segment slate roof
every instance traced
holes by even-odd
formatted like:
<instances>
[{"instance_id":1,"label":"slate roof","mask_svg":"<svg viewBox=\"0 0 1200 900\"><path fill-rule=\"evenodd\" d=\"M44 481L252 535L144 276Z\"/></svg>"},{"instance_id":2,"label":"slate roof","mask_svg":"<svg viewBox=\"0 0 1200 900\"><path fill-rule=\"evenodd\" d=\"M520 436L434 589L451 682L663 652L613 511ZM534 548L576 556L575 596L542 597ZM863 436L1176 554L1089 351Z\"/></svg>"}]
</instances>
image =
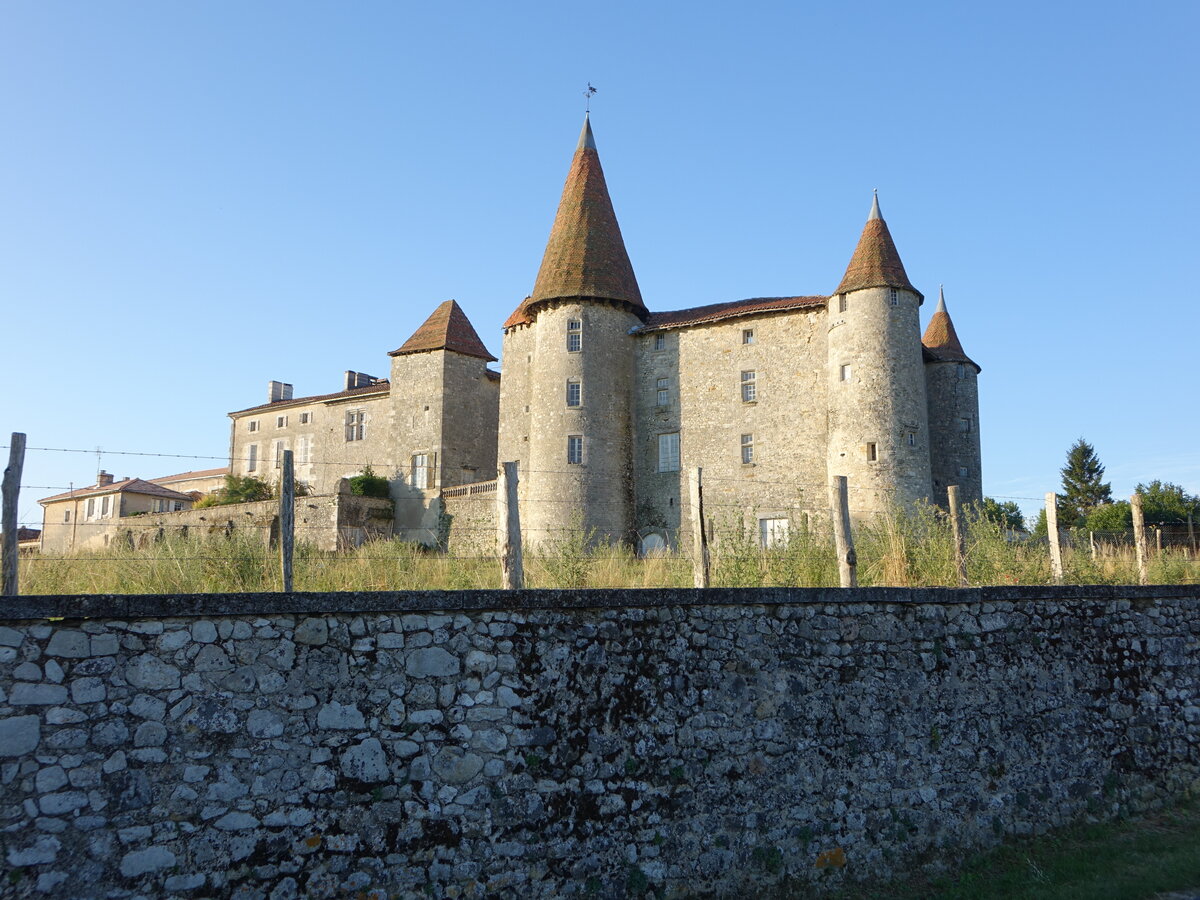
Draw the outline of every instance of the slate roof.
<instances>
[{"instance_id":1,"label":"slate roof","mask_svg":"<svg viewBox=\"0 0 1200 900\"><path fill-rule=\"evenodd\" d=\"M395 356L435 350L447 350L493 362L497 359L489 353L467 317L454 299L443 302L402 346L388 355Z\"/></svg>"},{"instance_id":2,"label":"slate roof","mask_svg":"<svg viewBox=\"0 0 1200 900\"><path fill-rule=\"evenodd\" d=\"M753 298L689 308L676 311L651 313L643 326L637 329L638 333L719 321L732 318L797 309L825 307L828 298L824 296L798 296L794 297Z\"/></svg>"},{"instance_id":3,"label":"slate roof","mask_svg":"<svg viewBox=\"0 0 1200 900\"><path fill-rule=\"evenodd\" d=\"M129 478L106 485L95 485L44 498L37 502L43 504L63 500L114 493L133 493L175 500L187 501L193 499L188 495L174 491L152 482L137 478Z\"/></svg>"},{"instance_id":4,"label":"slate roof","mask_svg":"<svg viewBox=\"0 0 1200 900\"><path fill-rule=\"evenodd\" d=\"M286 401L275 401L228 413L229 416L237 416L258 411L284 409L319 402L327 402L375 394L387 394L390 390L390 381L381 378L377 383L347 390L322 395L318 395L296 398Z\"/></svg>"},{"instance_id":5,"label":"slate roof","mask_svg":"<svg viewBox=\"0 0 1200 900\"><path fill-rule=\"evenodd\" d=\"M956 333L953 323L947 311L942 290L939 287L939 302L922 339L926 359L941 362L960 362L972 364L979 372L982 368L967 356Z\"/></svg>"},{"instance_id":6,"label":"slate roof","mask_svg":"<svg viewBox=\"0 0 1200 900\"><path fill-rule=\"evenodd\" d=\"M589 119L585 118L578 145L571 164L555 219L531 297L524 301L505 323L505 327L531 322L530 309L542 302L556 299L585 298L623 302L644 319L647 313L622 237L594 141Z\"/></svg>"},{"instance_id":7,"label":"slate roof","mask_svg":"<svg viewBox=\"0 0 1200 900\"><path fill-rule=\"evenodd\" d=\"M846 271L834 294L868 288L885 286L905 289L913 292L923 299L923 295L911 284L887 226L880 213L877 195L873 201L872 209Z\"/></svg>"}]
</instances>

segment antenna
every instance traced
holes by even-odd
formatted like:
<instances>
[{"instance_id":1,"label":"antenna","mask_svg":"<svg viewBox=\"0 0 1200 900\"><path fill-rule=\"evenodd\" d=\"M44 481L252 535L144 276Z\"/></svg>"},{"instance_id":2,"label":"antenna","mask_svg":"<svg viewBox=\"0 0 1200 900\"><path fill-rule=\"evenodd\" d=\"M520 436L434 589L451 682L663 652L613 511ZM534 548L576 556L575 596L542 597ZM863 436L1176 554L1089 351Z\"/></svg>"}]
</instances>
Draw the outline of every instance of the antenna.
<instances>
[{"instance_id":1,"label":"antenna","mask_svg":"<svg viewBox=\"0 0 1200 900\"><path fill-rule=\"evenodd\" d=\"M587 89L582 93L585 97L585 115L590 114L590 98L599 91L589 82L587 84Z\"/></svg>"}]
</instances>

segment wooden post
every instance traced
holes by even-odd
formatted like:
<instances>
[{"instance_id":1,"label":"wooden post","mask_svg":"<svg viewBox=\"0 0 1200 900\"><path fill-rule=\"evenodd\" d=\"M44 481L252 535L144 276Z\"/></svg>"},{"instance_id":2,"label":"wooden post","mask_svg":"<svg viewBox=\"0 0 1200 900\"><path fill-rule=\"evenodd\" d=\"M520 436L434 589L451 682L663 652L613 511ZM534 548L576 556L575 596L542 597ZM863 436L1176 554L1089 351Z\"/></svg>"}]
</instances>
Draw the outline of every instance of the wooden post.
<instances>
[{"instance_id":1,"label":"wooden post","mask_svg":"<svg viewBox=\"0 0 1200 900\"><path fill-rule=\"evenodd\" d=\"M1189 548L1194 552L1196 549L1196 541L1194 528L1193 517L1190 512L1187 517L1188 540Z\"/></svg>"},{"instance_id":2,"label":"wooden post","mask_svg":"<svg viewBox=\"0 0 1200 900\"><path fill-rule=\"evenodd\" d=\"M295 490L293 454L292 450L283 450L280 490L279 529L281 562L282 588L283 592L293 592L294 515L295 505Z\"/></svg>"},{"instance_id":3,"label":"wooden post","mask_svg":"<svg viewBox=\"0 0 1200 900\"><path fill-rule=\"evenodd\" d=\"M689 471L689 487L690 507L693 537L693 572L695 588L708 588L710 584L710 557L703 503L702 468L695 468Z\"/></svg>"},{"instance_id":4,"label":"wooden post","mask_svg":"<svg viewBox=\"0 0 1200 900\"><path fill-rule=\"evenodd\" d=\"M1142 497L1141 493L1136 493L1130 497L1138 571L1139 583L1143 585L1148 584L1147 556Z\"/></svg>"},{"instance_id":5,"label":"wooden post","mask_svg":"<svg viewBox=\"0 0 1200 900\"><path fill-rule=\"evenodd\" d=\"M1048 492L1045 496L1047 527L1047 532L1049 540L1052 577L1057 584L1063 580L1063 567L1059 532L1057 518L1057 498L1055 492Z\"/></svg>"},{"instance_id":6,"label":"wooden post","mask_svg":"<svg viewBox=\"0 0 1200 900\"><path fill-rule=\"evenodd\" d=\"M1156 555L1161 556L1163 547L1162 540L1162 528L1160 524L1154 528L1156 545Z\"/></svg>"},{"instance_id":7,"label":"wooden post","mask_svg":"<svg viewBox=\"0 0 1200 900\"><path fill-rule=\"evenodd\" d=\"M26 435L22 433L11 433L9 462L4 472L2 484L2 517L0 523L3 533L2 559L4 596L17 596L19 590L18 575L18 501L26 441Z\"/></svg>"},{"instance_id":8,"label":"wooden post","mask_svg":"<svg viewBox=\"0 0 1200 900\"><path fill-rule=\"evenodd\" d=\"M498 473L496 497L498 540L503 590L519 590L524 588L522 542L519 514L518 489L518 462L503 462Z\"/></svg>"},{"instance_id":9,"label":"wooden post","mask_svg":"<svg viewBox=\"0 0 1200 900\"><path fill-rule=\"evenodd\" d=\"M846 476L835 476L830 487L832 519L841 588L857 587L856 557L851 530L848 503L848 484Z\"/></svg>"},{"instance_id":10,"label":"wooden post","mask_svg":"<svg viewBox=\"0 0 1200 900\"><path fill-rule=\"evenodd\" d=\"M947 487L949 511L954 545L955 562L959 587L968 587L968 582L965 558L965 542L960 519L960 509L958 501L958 486L952 485Z\"/></svg>"}]
</instances>

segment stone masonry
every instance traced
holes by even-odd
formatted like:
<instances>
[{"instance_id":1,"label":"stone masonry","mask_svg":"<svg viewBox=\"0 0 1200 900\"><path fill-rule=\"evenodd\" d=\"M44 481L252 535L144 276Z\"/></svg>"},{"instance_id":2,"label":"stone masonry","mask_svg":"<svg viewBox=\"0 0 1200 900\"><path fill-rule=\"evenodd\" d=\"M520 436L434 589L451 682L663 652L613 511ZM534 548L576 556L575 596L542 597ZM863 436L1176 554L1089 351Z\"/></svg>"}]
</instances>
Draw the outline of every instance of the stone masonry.
<instances>
[{"instance_id":1,"label":"stone masonry","mask_svg":"<svg viewBox=\"0 0 1200 900\"><path fill-rule=\"evenodd\" d=\"M1196 588L759 590L12 598L0 630L0 835L5 897L539 897L664 895L740 896L779 883L826 885L899 871L939 853L955 855L1011 834L1035 834L1082 817L1104 818L1157 805L1196 787L1200 768L1200 620Z\"/></svg>"}]
</instances>

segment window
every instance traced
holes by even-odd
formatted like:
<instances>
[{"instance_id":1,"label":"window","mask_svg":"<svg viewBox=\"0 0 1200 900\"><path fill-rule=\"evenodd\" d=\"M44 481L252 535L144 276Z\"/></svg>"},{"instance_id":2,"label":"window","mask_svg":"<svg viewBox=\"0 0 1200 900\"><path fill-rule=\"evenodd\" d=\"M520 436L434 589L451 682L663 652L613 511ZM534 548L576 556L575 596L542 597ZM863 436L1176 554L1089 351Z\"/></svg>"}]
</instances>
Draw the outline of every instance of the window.
<instances>
[{"instance_id":1,"label":"window","mask_svg":"<svg viewBox=\"0 0 1200 900\"><path fill-rule=\"evenodd\" d=\"M959 477L967 477L969 473L967 467L959 467L958 472Z\"/></svg>"},{"instance_id":2,"label":"window","mask_svg":"<svg viewBox=\"0 0 1200 900\"><path fill-rule=\"evenodd\" d=\"M567 464L582 464L583 456L583 437L580 435L569 435L567 439Z\"/></svg>"},{"instance_id":3,"label":"window","mask_svg":"<svg viewBox=\"0 0 1200 900\"><path fill-rule=\"evenodd\" d=\"M251 444L247 449L247 473L252 473L257 471L258 444Z\"/></svg>"},{"instance_id":4,"label":"window","mask_svg":"<svg viewBox=\"0 0 1200 900\"><path fill-rule=\"evenodd\" d=\"M847 312L848 308L848 297L846 293L839 293L838 311L841 313Z\"/></svg>"},{"instance_id":5,"label":"window","mask_svg":"<svg viewBox=\"0 0 1200 900\"><path fill-rule=\"evenodd\" d=\"M63 522L66 523L70 522L71 518L71 510L64 510Z\"/></svg>"},{"instance_id":6,"label":"window","mask_svg":"<svg viewBox=\"0 0 1200 900\"><path fill-rule=\"evenodd\" d=\"M275 442L274 449L274 462L275 468L281 468L283 463L283 457L286 447L286 443L281 440Z\"/></svg>"},{"instance_id":7,"label":"window","mask_svg":"<svg viewBox=\"0 0 1200 900\"><path fill-rule=\"evenodd\" d=\"M567 380L566 389L566 405L569 407L577 407L581 406L581 383L579 378L573 378Z\"/></svg>"},{"instance_id":8,"label":"window","mask_svg":"<svg viewBox=\"0 0 1200 900\"><path fill-rule=\"evenodd\" d=\"M741 394L743 402L755 402L757 394L756 387L756 372L753 370L741 372Z\"/></svg>"},{"instance_id":9,"label":"window","mask_svg":"<svg viewBox=\"0 0 1200 900\"><path fill-rule=\"evenodd\" d=\"M852 370L850 364L844 364L840 366L840 381L849 383L852 378Z\"/></svg>"},{"instance_id":10,"label":"window","mask_svg":"<svg viewBox=\"0 0 1200 900\"><path fill-rule=\"evenodd\" d=\"M912 431L907 433L907 442L908 446L912 447L916 447L916 433Z\"/></svg>"},{"instance_id":11,"label":"window","mask_svg":"<svg viewBox=\"0 0 1200 900\"><path fill-rule=\"evenodd\" d=\"M276 416L276 428L283 428L287 426L288 422L288 416L284 415Z\"/></svg>"},{"instance_id":12,"label":"window","mask_svg":"<svg viewBox=\"0 0 1200 900\"><path fill-rule=\"evenodd\" d=\"M310 424L312 421L312 412L300 412L300 424Z\"/></svg>"},{"instance_id":13,"label":"window","mask_svg":"<svg viewBox=\"0 0 1200 900\"><path fill-rule=\"evenodd\" d=\"M654 350L664 350L666 346L666 338L665 334L659 333L654 336Z\"/></svg>"},{"instance_id":14,"label":"window","mask_svg":"<svg viewBox=\"0 0 1200 900\"><path fill-rule=\"evenodd\" d=\"M867 443L865 450L867 461L873 462L878 460L877 443Z\"/></svg>"},{"instance_id":15,"label":"window","mask_svg":"<svg viewBox=\"0 0 1200 900\"><path fill-rule=\"evenodd\" d=\"M297 438L297 456L296 460L297 464L308 464L312 462L312 435L305 435Z\"/></svg>"},{"instance_id":16,"label":"window","mask_svg":"<svg viewBox=\"0 0 1200 900\"><path fill-rule=\"evenodd\" d=\"M658 472L674 472L680 470L680 449L679 432L660 434L658 438Z\"/></svg>"},{"instance_id":17,"label":"window","mask_svg":"<svg viewBox=\"0 0 1200 900\"><path fill-rule=\"evenodd\" d=\"M365 412L362 410L348 410L345 415L345 440L348 442L359 440L363 440L365 436Z\"/></svg>"},{"instance_id":18,"label":"window","mask_svg":"<svg viewBox=\"0 0 1200 900\"><path fill-rule=\"evenodd\" d=\"M765 518L759 520L760 543L763 549L785 546L788 540L789 522L788 518Z\"/></svg>"},{"instance_id":19,"label":"window","mask_svg":"<svg viewBox=\"0 0 1200 900\"><path fill-rule=\"evenodd\" d=\"M101 502L100 517L108 517L110 510L110 496L105 496L101 498Z\"/></svg>"},{"instance_id":20,"label":"window","mask_svg":"<svg viewBox=\"0 0 1200 900\"><path fill-rule=\"evenodd\" d=\"M669 405L669 378L657 378L656 403L658 407L664 407Z\"/></svg>"},{"instance_id":21,"label":"window","mask_svg":"<svg viewBox=\"0 0 1200 900\"><path fill-rule=\"evenodd\" d=\"M173 501L173 511L181 511L183 507L182 505L182 501Z\"/></svg>"},{"instance_id":22,"label":"window","mask_svg":"<svg viewBox=\"0 0 1200 900\"><path fill-rule=\"evenodd\" d=\"M958 363L956 367L956 372L957 378L962 379L965 377L965 367L963 363Z\"/></svg>"},{"instance_id":23,"label":"window","mask_svg":"<svg viewBox=\"0 0 1200 900\"><path fill-rule=\"evenodd\" d=\"M250 420L248 423L248 431L252 433L259 430L259 420Z\"/></svg>"},{"instance_id":24,"label":"window","mask_svg":"<svg viewBox=\"0 0 1200 900\"><path fill-rule=\"evenodd\" d=\"M582 322L578 319L568 319L567 326L567 350L570 352L577 352L581 350L582 340Z\"/></svg>"},{"instance_id":25,"label":"window","mask_svg":"<svg viewBox=\"0 0 1200 900\"><path fill-rule=\"evenodd\" d=\"M94 518L95 514L95 498L93 497L88 499L86 510L86 518Z\"/></svg>"},{"instance_id":26,"label":"window","mask_svg":"<svg viewBox=\"0 0 1200 900\"><path fill-rule=\"evenodd\" d=\"M742 343L746 345L755 343L755 336L754 329L743 329L742 334Z\"/></svg>"},{"instance_id":27,"label":"window","mask_svg":"<svg viewBox=\"0 0 1200 900\"><path fill-rule=\"evenodd\" d=\"M747 465L752 464L754 460L753 434L743 434L741 437L741 458L742 464Z\"/></svg>"},{"instance_id":28,"label":"window","mask_svg":"<svg viewBox=\"0 0 1200 900\"><path fill-rule=\"evenodd\" d=\"M429 485L429 454L413 454L411 461L411 483L413 487L423 490L428 489Z\"/></svg>"},{"instance_id":29,"label":"window","mask_svg":"<svg viewBox=\"0 0 1200 900\"><path fill-rule=\"evenodd\" d=\"M891 306L899 306L899 291L895 288L889 288L889 300Z\"/></svg>"},{"instance_id":30,"label":"window","mask_svg":"<svg viewBox=\"0 0 1200 900\"><path fill-rule=\"evenodd\" d=\"M960 418L958 421L958 431L962 433L969 433L971 430L971 422L970 418Z\"/></svg>"}]
</instances>

